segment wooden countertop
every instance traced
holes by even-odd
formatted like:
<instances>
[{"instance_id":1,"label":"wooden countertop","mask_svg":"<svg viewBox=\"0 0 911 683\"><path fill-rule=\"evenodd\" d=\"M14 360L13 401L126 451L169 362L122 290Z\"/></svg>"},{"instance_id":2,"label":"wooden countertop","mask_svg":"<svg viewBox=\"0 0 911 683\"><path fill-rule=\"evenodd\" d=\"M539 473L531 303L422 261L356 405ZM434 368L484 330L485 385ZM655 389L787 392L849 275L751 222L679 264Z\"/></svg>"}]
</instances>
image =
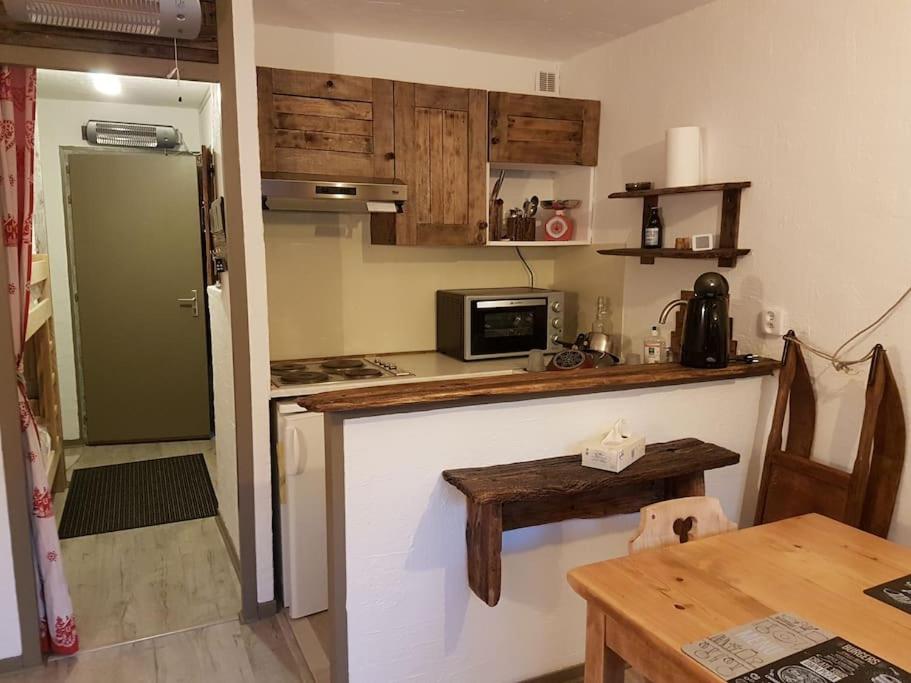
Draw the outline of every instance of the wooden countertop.
<instances>
[{"instance_id":1,"label":"wooden countertop","mask_svg":"<svg viewBox=\"0 0 911 683\"><path fill-rule=\"evenodd\" d=\"M559 372L525 373L492 377L479 377L428 382L407 382L322 393L299 398L298 404L312 412L398 411L410 408L419 409L454 403L484 403L553 395L591 393L704 382L770 375L781 366L777 360L762 359L756 364L735 363L724 369L697 369L684 367L678 364L621 365L603 369Z\"/></svg>"},{"instance_id":2,"label":"wooden countertop","mask_svg":"<svg viewBox=\"0 0 911 683\"><path fill-rule=\"evenodd\" d=\"M672 681L718 683L722 680L682 651L682 646L778 612L792 613L906 670L911 669L911 616L866 594L865 590L906 574L911 566L911 549L882 539L815 513L575 568L567 575L570 584L605 621L601 634L605 644L644 678L655 682ZM745 670L731 669L731 675L745 681Z\"/></svg>"}]
</instances>

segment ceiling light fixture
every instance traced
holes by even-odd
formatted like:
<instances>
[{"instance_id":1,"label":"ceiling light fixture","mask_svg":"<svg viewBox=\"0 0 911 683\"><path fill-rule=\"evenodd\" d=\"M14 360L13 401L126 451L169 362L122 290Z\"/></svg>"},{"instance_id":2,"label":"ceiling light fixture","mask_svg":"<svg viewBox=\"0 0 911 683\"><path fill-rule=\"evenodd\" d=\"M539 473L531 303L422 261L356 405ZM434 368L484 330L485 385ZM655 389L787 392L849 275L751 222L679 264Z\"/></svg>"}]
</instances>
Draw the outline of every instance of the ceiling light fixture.
<instances>
[{"instance_id":1,"label":"ceiling light fixture","mask_svg":"<svg viewBox=\"0 0 911 683\"><path fill-rule=\"evenodd\" d=\"M112 74L100 73L95 73L91 75L92 83L97 91L105 95L114 96L120 95L122 91L122 86L120 78Z\"/></svg>"}]
</instances>

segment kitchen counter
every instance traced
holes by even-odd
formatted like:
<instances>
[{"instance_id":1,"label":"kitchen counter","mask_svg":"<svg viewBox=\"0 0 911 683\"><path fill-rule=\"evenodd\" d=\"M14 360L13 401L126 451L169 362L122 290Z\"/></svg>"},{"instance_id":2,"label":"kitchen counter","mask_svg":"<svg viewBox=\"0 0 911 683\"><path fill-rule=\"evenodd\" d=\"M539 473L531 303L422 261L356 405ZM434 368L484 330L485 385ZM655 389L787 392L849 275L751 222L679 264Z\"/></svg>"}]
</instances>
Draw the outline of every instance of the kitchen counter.
<instances>
[{"instance_id":1,"label":"kitchen counter","mask_svg":"<svg viewBox=\"0 0 911 683\"><path fill-rule=\"evenodd\" d=\"M515 367L525 362L511 359L514 371L494 371L492 365L486 375L471 372L473 366L499 361L481 361L474 363L462 363L442 356L453 363L453 371L458 366L467 366L461 374L453 373L450 378L423 382L417 387L412 381L326 392L300 398L299 403L309 411L335 413L371 411L390 412L459 403L483 403L551 395L605 392L628 389L698 383L770 375L779 367L780 362L770 359L762 359L757 363L748 364L738 363L723 369L694 369L675 364L622 365L601 369L561 372L529 373ZM408 367L404 360L398 365Z\"/></svg>"},{"instance_id":2,"label":"kitchen counter","mask_svg":"<svg viewBox=\"0 0 911 683\"><path fill-rule=\"evenodd\" d=\"M328 521L329 610L333 679L354 682L403 680L526 680L564 670L583 660L583 605L567 586L564 576L570 568L626 554L628 540L638 525L638 514L622 514L669 493L660 479L643 485L645 494L623 487L623 499L578 496L565 508L549 498L531 507L526 499L510 505L501 532L472 537L496 552L496 560L483 575L470 559L495 555L470 552L465 535L484 514L470 516L464 494L444 482L444 472L511 469L514 463L562 462L621 418L650 444L696 439L742 457L726 466L704 472L704 487L673 488L672 494L717 496L731 520L753 519L750 472L757 473L778 361L734 365L720 370L695 370L678 365L618 366L601 370L534 373L516 372L522 361L466 363L419 355L410 369L420 371L419 362L441 364L428 372L467 373L429 382L411 381L322 392L297 399L308 410L322 417L325 432ZM471 577L505 575L497 601ZM477 377L479 371L510 373ZM547 643L547 647L528 648L528 643Z\"/></svg>"},{"instance_id":3,"label":"kitchen counter","mask_svg":"<svg viewBox=\"0 0 911 683\"><path fill-rule=\"evenodd\" d=\"M434 351L385 354L368 354L368 358L381 358L385 361L395 363L399 368L412 372L414 376L372 378L368 380L362 380L309 385L303 390L298 386L272 387L270 394L271 398L286 398L344 390L361 390L369 387L410 384L421 382L431 382L470 377L483 377L500 376L523 373L527 363L527 358L508 358L467 362L458 360Z\"/></svg>"}]
</instances>

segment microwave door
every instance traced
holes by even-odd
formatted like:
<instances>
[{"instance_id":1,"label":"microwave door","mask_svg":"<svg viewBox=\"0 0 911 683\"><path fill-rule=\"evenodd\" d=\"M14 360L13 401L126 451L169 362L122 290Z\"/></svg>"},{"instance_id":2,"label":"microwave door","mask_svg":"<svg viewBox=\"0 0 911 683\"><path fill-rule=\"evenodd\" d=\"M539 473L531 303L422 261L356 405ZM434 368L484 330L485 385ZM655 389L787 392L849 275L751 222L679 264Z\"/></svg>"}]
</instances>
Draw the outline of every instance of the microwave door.
<instances>
[{"instance_id":1,"label":"microwave door","mask_svg":"<svg viewBox=\"0 0 911 683\"><path fill-rule=\"evenodd\" d=\"M526 355L531 349L548 349L548 311L547 298L532 299L482 300L471 302L471 332L470 347L472 357L493 356Z\"/></svg>"}]
</instances>

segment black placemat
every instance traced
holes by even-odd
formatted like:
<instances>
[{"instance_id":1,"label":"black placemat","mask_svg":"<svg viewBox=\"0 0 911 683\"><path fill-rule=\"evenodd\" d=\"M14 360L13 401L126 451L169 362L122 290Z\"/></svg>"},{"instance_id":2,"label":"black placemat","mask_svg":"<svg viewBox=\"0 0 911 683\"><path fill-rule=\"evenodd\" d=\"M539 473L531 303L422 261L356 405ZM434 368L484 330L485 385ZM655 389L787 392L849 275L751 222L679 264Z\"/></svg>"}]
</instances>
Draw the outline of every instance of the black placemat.
<instances>
[{"instance_id":1,"label":"black placemat","mask_svg":"<svg viewBox=\"0 0 911 683\"><path fill-rule=\"evenodd\" d=\"M59 536L63 539L215 516L219 507L203 454L195 454L74 470L59 530Z\"/></svg>"},{"instance_id":2,"label":"black placemat","mask_svg":"<svg viewBox=\"0 0 911 683\"><path fill-rule=\"evenodd\" d=\"M893 580L863 591L868 595L905 612L911 615L911 573L909 575Z\"/></svg>"},{"instance_id":3,"label":"black placemat","mask_svg":"<svg viewBox=\"0 0 911 683\"><path fill-rule=\"evenodd\" d=\"M911 674L840 637L836 637L825 642L808 648L769 665L758 668L748 674L731 679L732 683L828 683L836 681L847 683L911 683Z\"/></svg>"}]
</instances>

